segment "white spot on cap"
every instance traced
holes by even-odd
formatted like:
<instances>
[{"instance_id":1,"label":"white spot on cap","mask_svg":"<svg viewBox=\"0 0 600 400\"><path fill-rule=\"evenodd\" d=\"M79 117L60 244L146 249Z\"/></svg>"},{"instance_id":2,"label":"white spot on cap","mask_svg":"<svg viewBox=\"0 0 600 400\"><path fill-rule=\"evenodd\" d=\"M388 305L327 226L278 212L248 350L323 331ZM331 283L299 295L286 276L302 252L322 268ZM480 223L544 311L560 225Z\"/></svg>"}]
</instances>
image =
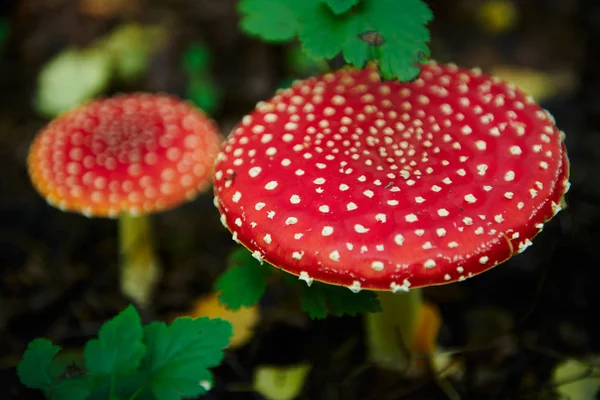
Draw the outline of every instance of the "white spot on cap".
<instances>
[{"instance_id":1,"label":"white spot on cap","mask_svg":"<svg viewBox=\"0 0 600 400\"><path fill-rule=\"evenodd\" d=\"M433 259L429 259L425 261L424 266L426 268L432 268L436 267L436 264L434 260Z\"/></svg>"},{"instance_id":2,"label":"white spot on cap","mask_svg":"<svg viewBox=\"0 0 600 400\"><path fill-rule=\"evenodd\" d=\"M361 291L361 285L359 281L353 281L352 285L348 287L353 293L357 293Z\"/></svg>"},{"instance_id":3,"label":"white spot on cap","mask_svg":"<svg viewBox=\"0 0 600 400\"><path fill-rule=\"evenodd\" d=\"M358 233L365 233L369 231L370 229L364 227L363 225L359 224L355 224L354 226L354 230Z\"/></svg>"},{"instance_id":4,"label":"white spot on cap","mask_svg":"<svg viewBox=\"0 0 600 400\"><path fill-rule=\"evenodd\" d=\"M411 285L408 279L405 279L402 285L396 284L398 283L393 282L389 285L393 293L396 293L400 291L405 292L409 292L409 289Z\"/></svg>"},{"instance_id":5,"label":"white spot on cap","mask_svg":"<svg viewBox=\"0 0 600 400\"><path fill-rule=\"evenodd\" d=\"M476 197L472 194L468 194L464 196L464 200L468 203L472 204L476 202L477 201Z\"/></svg>"},{"instance_id":6,"label":"white spot on cap","mask_svg":"<svg viewBox=\"0 0 600 400\"><path fill-rule=\"evenodd\" d=\"M305 271L301 271L299 276L298 279L299 280L305 281L308 287L310 287L312 284L314 280L314 279L310 277L308 273Z\"/></svg>"},{"instance_id":7,"label":"white spot on cap","mask_svg":"<svg viewBox=\"0 0 600 400\"><path fill-rule=\"evenodd\" d=\"M524 242L520 242L518 246L518 252L521 253L524 251L533 244L529 239L525 239L525 241Z\"/></svg>"},{"instance_id":8,"label":"white spot on cap","mask_svg":"<svg viewBox=\"0 0 600 400\"><path fill-rule=\"evenodd\" d=\"M268 190L273 190L278 186L278 182L276 181L270 181L265 185L265 189Z\"/></svg>"},{"instance_id":9,"label":"white spot on cap","mask_svg":"<svg viewBox=\"0 0 600 400\"><path fill-rule=\"evenodd\" d=\"M520 147L516 145L514 145L510 147L509 150L512 155L521 155L522 153L522 151Z\"/></svg>"},{"instance_id":10,"label":"white spot on cap","mask_svg":"<svg viewBox=\"0 0 600 400\"><path fill-rule=\"evenodd\" d=\"M376 271L382 271L384 268L384 263L380 261L373 261L371 264L371 268Z\"/></svg>"},{"instance_id":11,"label":"white spot on cap","mask_svg":"<svg viewBox=\"0 0 600 400\"><path fill-rule=\"evenodd\" d=\"M402 246L404 243L404 239L403 235L400 234L396 234L394 238L395 243L400 246Z\"/></svg>"},{"instance_id":12,"label":"white spot on cap","mask_svg":"<svg viewBox=\"0 0 600 400\"><path fill-rule=\"evenodd\" d=\"M334 228L330 226L324 226L321 232L322 236L329 236L334 233Z\"/></svg>"},{"instance_id":13,"label":"white spot on cap","mask_svg":"<svg viewBox=\"0 0 600 400\"><path fill-rule=\"evenodd\" d=\"M329 258L334 261L336 261L336 262L340 260L340 254L336 249L329 254Z\"/></svg>"},{"instance_id":14,"label":"white spot on cap","mask_svg":"<svg viewBox=\"0 0 600 400\"><path fill-rule=\"evenodd\" d=\"M405 220L408 222L414 222L418 221L418 219L416 215L414 214L408 214L405 216Z\"/></svg>"},{"instance_id":15,"label":"white spot on cap","mask_svg":"<svg viewBox=\"0 0 600 400\"><path fill-rule=\"evenodd\" d=\"M257 250L253 252L252 255L260 264L263 264L263 258L261 253Z\"/></svg>"}]
</instances>

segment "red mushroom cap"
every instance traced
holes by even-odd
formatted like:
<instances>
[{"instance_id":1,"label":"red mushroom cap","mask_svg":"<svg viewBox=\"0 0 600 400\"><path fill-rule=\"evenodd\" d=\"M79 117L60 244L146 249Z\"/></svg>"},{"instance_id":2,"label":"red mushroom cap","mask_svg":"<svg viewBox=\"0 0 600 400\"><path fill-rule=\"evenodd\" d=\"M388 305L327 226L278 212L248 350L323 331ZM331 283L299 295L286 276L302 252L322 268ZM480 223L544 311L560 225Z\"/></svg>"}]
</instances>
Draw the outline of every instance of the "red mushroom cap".
<instances>
[{"instance_id":1,"label":"red mushroom cap","mask_svg":"<svg viewBox=\"0 0 600 400\"><path fill-rule=\"evenodd\" d=\"M215 173L215 197L223 220L236 239L260 258L311 283L313 279L358 290L362 288L394 291L459 281L487 270L531 245L531 240L560 209L561 200L568 187L568 162L562 136L550 115L512 85L482 74L479 70L465 70L452 65L424 64L419 78L412 83L381 82L375 69L343 70L294 84L258 107L235 128L217 158Z\"/></svg>"},{"instance_id":2,"label":"red mushroom cap","mask_svg":"<svg viewBox=\"0 0 600 400\"><path fill-rule=\"evenodd\" d=\"M218 129L204 113L183 101L167 95L131 94L89 102L56 118L39 133L30 149L28 159L29 172L34 186L50 203L64 210L79 212L88 216L116 217L122 212L133 214L145 214L171 208L193 198L210 184L212 168L221 140Z\"/></svg>"}]
</instances>

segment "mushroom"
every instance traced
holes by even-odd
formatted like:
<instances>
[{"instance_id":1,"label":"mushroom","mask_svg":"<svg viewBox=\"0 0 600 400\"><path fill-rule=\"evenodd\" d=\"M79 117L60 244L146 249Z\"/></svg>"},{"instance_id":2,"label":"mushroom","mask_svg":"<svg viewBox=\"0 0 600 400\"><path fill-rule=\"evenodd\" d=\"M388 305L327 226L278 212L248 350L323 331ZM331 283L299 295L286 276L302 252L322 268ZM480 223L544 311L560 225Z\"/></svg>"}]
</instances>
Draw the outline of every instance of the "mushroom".
<instances>
[{"instance_id":1,"label":"mushroom","mask_svg":"<svg viewBox=\"0 0 600 400\"><path fill-rule=\"evenodd\" d=\"M234 129L217 157L214 176L215 198L224 225L232 231L234 238L250 250L255 257L295 275L309 285L315 280L347 287L355 293L363 289L378 290L384 312L369 315L366 327L371 360L402 368L404 350L397 344L395 330L398 326L405 341L412 337L421 301L419 288L464 280L487 270L525 250L547 221L561 210L561 201L569 186L569 170L563 133L556 128L553 118L524 93L497 78L487 76L478 69L469 70L431 62L423 65L420 77L411 83L382 82L375 68L346 69L298 82L260 104Z\"/></svg>"},{"instance_id":2,"label":"mushroom","mask_svg":"<svg viewBox=\"0 0 600 400\"><path fill-rule=\"evenodd\" d=\"M203 112L172 96L137 93L96 100L78 107L56 118L40 131L31 146L28 157L28 168L33 185L49 204L62 210L80 213L88 217L119 218L121 261L121 286L123 293L143 305L148 305L152 289L160 274L160 268L152 247L148 214L170 209L192 199L209 187L213 163L219 148L221 138L217 128Z\"/></svg>"}]
</instances>

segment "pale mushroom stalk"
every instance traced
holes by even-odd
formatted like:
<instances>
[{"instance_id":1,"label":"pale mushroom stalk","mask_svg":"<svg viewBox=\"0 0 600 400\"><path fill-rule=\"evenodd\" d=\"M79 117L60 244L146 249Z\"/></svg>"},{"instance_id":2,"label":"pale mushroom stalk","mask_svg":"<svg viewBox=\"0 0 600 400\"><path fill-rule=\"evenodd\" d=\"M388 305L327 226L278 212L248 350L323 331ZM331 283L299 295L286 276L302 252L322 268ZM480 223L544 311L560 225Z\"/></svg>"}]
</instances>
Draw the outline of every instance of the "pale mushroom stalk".
<instances>
[{"instance_id":1,"label":"pale mushroom stalk","mask_svg":"<svg viewBox=\"0 0 600 400\"><path fill-rule=\"evenodd\" d=\"M420 318L420 312L422 305L422 290L414 289L404 293L379 292L378 296L383 310L377 313L368 313L365 318L366 345L370 361L386 369L402 371L407 371L411 365L412 356L420 356L412 352L415 336L418 330Z\"/></svg>"},{"instance_id":2,"label":"pale mushroom stalk","mask_svg":"<svg viewBox=\"0 0 600 400\"><path fill-rule=\"evenodd\" d=\"M161 276L162 272L159 261L154 250L150 218L146 216L134 216L125 212L119 218L120 273L120 284L121 290L124 295L133 299L141 306L148 306L154 288Z\"/></svg>"}]
</instances>

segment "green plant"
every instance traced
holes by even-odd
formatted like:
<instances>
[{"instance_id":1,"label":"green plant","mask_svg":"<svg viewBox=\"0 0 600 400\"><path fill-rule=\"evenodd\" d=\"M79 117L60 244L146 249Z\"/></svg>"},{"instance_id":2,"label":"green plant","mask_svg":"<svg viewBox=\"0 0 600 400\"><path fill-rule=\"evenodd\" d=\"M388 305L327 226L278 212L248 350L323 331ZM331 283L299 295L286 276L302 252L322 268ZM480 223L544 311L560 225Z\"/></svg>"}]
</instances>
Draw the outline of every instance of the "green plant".
<instances>
[{"instance_id":1,"label":"green plant","mask_svg":"<svg viewBox=\"0 0 600 400\"><path fill-rule=\"evenodd\" d=\"M280 278L295 291L299 292L302 308L308 313L311 318L318 319L326 318L330 314L336 316L349 315L353 316L364 313L381 311L381 307L376 294L371 291L364 290L356 294L343 287L330 285L314 281L308 285L294 276L274 267L270 264L257 261L247 249L241 247L233 251L229 259L227 271L220 276L215 284L215 290L219 292L219 299L221 303L233 310L252 306L258 303L265 292L269 278Z\"/></svg>"},{"instance_id":2,"label":"green plant","mask_svg":"<svg viewBox=\"0 0 600 400\"><path fill-rule=\"evenodd\" d=\"M218 365L223 357L223 349L227 346L232 333L231 326L228 322L219 319L197 318L179 318L169 325L156 321L142 327L140 316L132 305L101 326L97 339L88 340L83 351L83 366L75 362L69 365L59 360L61 348L47 339L39 338L30 342L17 368L18 377L26 387L42 390L47 398L52 400L107 399L114 400L139 399L175 400L203 395L213 386L213 378L208 369Z\"/></svg>"},{"instance_id":3,"label":"green plant","mask_svg":"<svg viewBox=\"0 0 600 400\"><path fill-rule=\"evenodd\" d=\"M186 97L194 104L209 114L214 113L219 107L221 100L221 93L218 86L214 82L211 76L211 56L208 48L201 43L193 42L186 49L183 55L182 64L188 79L188 84L186 92Z\"/></svg>"},{"instance_id":4,"label":"green plant","mask_svg":"<svg viewBox=\"0 0 600 400\"><path fill-rule=\"evenodd\" d=\"M429 40L429 32L425 25L433 18L430 8L421 0L240 0L239 9L242 15L241 26L246 32L271 42L286 42L297 36L305 53L316 59L331 59L339 55L348 63L360 68L364 67L369 60L375 60L384 79L407 81L416 77L419 72L419 63L426 61L430 54L427 44Z\"/></svg>"}]
</instances>

